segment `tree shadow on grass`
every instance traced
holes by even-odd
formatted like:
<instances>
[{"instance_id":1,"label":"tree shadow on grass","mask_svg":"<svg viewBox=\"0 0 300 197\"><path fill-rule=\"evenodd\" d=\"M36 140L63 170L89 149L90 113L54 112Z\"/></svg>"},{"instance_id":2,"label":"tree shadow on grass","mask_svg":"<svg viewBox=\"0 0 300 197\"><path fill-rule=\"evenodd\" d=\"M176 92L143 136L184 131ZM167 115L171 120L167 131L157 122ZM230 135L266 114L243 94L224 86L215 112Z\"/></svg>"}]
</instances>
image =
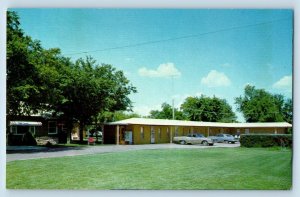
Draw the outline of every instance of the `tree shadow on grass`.
<instances>
[{"instance_id":1,"label":"tree shadow on grass","mask_svg":"<svg viewBox=\"0 0 300 197\"><path fill-rule=\"evenodd\" d=\"M76 146L58 145L54 145L52 146L7 146L6 151L7 154L22 153L32 153L49 152L55 152L77 150L82 150L88 146Z\"/></svg>"}]
</instances>

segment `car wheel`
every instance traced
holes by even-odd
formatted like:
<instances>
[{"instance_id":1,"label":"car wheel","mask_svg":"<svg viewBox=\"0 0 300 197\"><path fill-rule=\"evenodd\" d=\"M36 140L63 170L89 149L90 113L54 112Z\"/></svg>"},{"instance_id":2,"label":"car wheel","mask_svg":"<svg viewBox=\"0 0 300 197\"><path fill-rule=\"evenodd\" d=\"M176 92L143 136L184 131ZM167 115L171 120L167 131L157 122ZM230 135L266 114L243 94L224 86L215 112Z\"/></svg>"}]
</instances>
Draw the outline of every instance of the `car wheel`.
<instances>
[{"instance_id":1,"label":"car wheel","mask_svg":"<svg viewBox=\"0 0 300 197\"><path fill-rule=\"evenodd\" d=\"M208 142L207 141L203 141L202 143L204 146L208 146Z\"/></svg>"},{"instance_id":2,"label":"car wheel","mask_svg":"<svg viewBox=\"0 0 300 197\"><path fill-rule=\"evenodd\" d=\"M186 141L182 140L184 141L180 141L180 144L185 145L186 143Z\"/></svg>"}]
</instances>

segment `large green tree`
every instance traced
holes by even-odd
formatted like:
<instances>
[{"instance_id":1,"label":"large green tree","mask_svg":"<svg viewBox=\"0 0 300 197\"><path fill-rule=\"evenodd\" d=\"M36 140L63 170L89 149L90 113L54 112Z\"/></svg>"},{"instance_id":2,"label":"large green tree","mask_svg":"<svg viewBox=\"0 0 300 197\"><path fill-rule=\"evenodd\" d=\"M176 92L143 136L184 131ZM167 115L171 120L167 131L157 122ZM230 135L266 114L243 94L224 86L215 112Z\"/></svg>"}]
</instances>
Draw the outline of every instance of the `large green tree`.
<instances>
[{"instance_id":1,"label":"large green tree","mask_svg":"<svg viewBox=\"0 0 300 197\"><path fill-rule=\"evenodd\" d=\"M171 105L167 103L163 103L161 106L161 110L152 110L151 109L149 118L160 119L173 119L173 109ZM177 120L184 120L185 118L182 112L176 108L174 108L174 119Z\"/></svg>"},{"instance_id":2,"label":"large green tree","mask_svg":"<svg viewBox=\"0 0 300 197\"><path fill-rule=\"evenodd\" d=\"M16 115L29 115L53 110L53 106L62 98L60 87L61 79L65 75L64 71L69 68L70 60L60 55L60 49L46 49L42 48L40 41L33 41L31 37L27 36L20 27L20 24L18 16L15 12L7 12L7 114Z\"/></svg>"},{"instance_id":3,"label":"large green tree","mask_svg":"<svg viewBox=\"0 0 300 197\"><path fill-rule=\"evenodd\" d=\"M190 120L195 121L199 121L220 122L235 122L236 118L235 114L232 110L231 106L229 105L225 99L221 99L214 96L214 97L211 98L203 95L200 97L190 97L186 98L184 102L181 106L181 108L185 117Z\"/></svg>"},{"instance_id":4,"label":"large green tree","mask_svg":"<svg viewBox=\"0 0 300 197\"><path fill-rule=\"evenodd\" d=\"M104 123L109 122L118 121L133 118L141 118L141 115L138 114L133 112L123 111L117 111L113 112L109 111L102 112L104 113L99 114L97 118L98 122Z\"/></svg>"},{"instance_id":5,"label":"large green tree","mask_svg":"<svg viewBox=\"0 0 300 197\"><path fill-rule=\"evenodd\" d=\"M272 94L268 92L263 89L257 89L253 86L247 85L244 90L244 95L239 97L235 98L235 101L237 105L237 109L242 112L247 122L279 122L286 121L291 123L292 119L292 99L287 99L285 100L283 96L279 94Z\"/></svg>"},{"instance_id":6,"label":"large green tree","mask_svg":"<svg viewBox=\"0 0 300 197\"><path fill-rule=\"evenodd\" d=\"M283 112L284 120L290 123L293 123L293 106L292 99L289 98L287 99L286 100L283 107Z\"/></svg>"},{"instance_id":7,"label":"large green tree","mask_svg":"<svg viewBox=\"0 0 300 197\"><path fill-rule=\"evenodd\" d=\"M122 71L119 71L110 65L106 64L98 65L94 59L88 56L86 59L80 59L75 62L68 71L69 73L62 79L60 88L62 92L63 98L59 104L58 102L56 111L61 111L65 115L79 121L80 125L80 140L83 141L83 129L85 125L97 121L98 115L108 111L127 110L131 109L131 102L127 95L136 92L136 88L131 85L129 81L124 75Z\"/></svg>"},{"instance_id":8,"label":"large green tree","mask_svg":"<svg viewBox=\"0 0 300 197\"><path fill-rule=\"evenodd\" d=\"M72 62L69 58L63 57L59 49L44 49L41 45L40 41L34 41L21 30L18 15L14 12L7 12L7 113L13 115L28 115L46 112L51 113L51 115L59 115L63 116L69 120L70 126L73 121L79 121L80 125L80 139L83 140L83 129L86 124L97 121L100 114L122 110L127 110L131 108L131 102L128 96L130 94L136 92L136 88L131 85L129 80L124 76L123 72L115 69L112 65L106 64L99 65L92 57L89 57Z\"/></svg>"},{"instance_id":9,"label":"large green tree","mask_svg":"<svg viewBox=\"0 0 300 197\"><path fill-rule=\"evenodd\" d=\"M39 89L36 85L39 80L39 76L37 71L35 67L32 62L34 48L38 43L33 41L30 37L25 35L20 26L19 18L15 12L7 12L7 110L7 114L23 114L21 113L29 114L31 111L36 109L34 102L32 98L39 93Z\"/></svg>"}]
</instances>

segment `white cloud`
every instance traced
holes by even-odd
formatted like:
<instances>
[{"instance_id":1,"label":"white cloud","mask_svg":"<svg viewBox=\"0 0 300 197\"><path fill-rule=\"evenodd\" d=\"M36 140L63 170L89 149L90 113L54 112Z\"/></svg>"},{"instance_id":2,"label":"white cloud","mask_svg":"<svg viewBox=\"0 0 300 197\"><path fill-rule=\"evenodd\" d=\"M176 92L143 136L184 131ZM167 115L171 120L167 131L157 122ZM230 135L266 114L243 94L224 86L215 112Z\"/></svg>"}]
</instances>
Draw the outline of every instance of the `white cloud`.
<instances>
[{"instance_id":1,"label":"white cloud","mask_svg":"<svg viewBox=\"0 0 300 197\"><path fill-rule=\"evenodd\" d=\"M204 76L201 80L201 84L205 85L209 87L218 87L225 86L225 87L230 85L231 83L230 79L223 73L219 72L215 70L211 70L205 78Z\"/></svg>"},{"instance_id":2,"label":"white cloud","mask_svg":"<svg viewBox=\"0 0 300 197\"><path fill-rule=\"evenodd\" d=\"M273 88L277 89L281 89L291 91L292 89L292 76L285 76L280 79L280 80L273 84Z\"/></svg>"},{"instance_id":3,"label":"white cloud","mask_svg":"<svg viewBox=\"0 0 300 197\"><path fill-rule=\"evenodd\" d=\"M160 64L157 69L154 70L148 69L145 67L139 69L138 72L140 76L149 77L169 77L173 76L177 77L181 76L181 72L175 67L174 63L166 63L164 64Z\"/></svg>"}]
</instances>

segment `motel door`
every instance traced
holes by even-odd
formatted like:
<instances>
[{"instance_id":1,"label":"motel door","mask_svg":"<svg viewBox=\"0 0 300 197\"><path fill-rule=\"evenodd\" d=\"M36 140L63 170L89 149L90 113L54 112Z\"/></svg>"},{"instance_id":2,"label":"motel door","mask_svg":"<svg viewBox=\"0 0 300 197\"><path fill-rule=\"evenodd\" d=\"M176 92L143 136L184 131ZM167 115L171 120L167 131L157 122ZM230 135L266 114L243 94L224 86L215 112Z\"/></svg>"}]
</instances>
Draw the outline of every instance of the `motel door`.
<instances>
[{"instance_id":1,"label":"motel door","mask_svg":"<svg viewBox=\"0 0 300 197\"><path fill-rule=\"evenodd\" d=\"M151 143L155 143L155 132L154 127L151 127Z\"/></svg>"},{"instance_id":2,"label":"motel door","mask_svg":"<svg viewBox=\"0 0 300 197\"><path fill-rule=\"evenodd\" d=\"M132 131L125 131L125 143L128 144L133 144L133 142Z\"/></svg>"}]
</instances>

